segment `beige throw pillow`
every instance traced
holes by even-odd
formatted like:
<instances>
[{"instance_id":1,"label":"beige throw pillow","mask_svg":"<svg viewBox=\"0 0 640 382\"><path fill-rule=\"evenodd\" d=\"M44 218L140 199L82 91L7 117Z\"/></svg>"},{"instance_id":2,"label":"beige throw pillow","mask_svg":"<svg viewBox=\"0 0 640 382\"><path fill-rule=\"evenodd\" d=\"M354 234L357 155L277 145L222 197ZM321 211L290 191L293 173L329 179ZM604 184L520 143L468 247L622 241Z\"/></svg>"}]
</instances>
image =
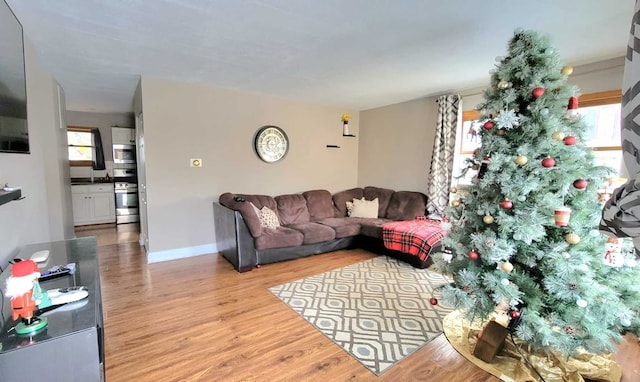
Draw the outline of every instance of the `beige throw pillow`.
<instances>
[{"instance_id":1,"label":"beige throw pillow","mask_svg":"<svg viewBox=\"0 0 640 382\"><path fill-rule=\"evenodd\" d=\"M363 198L361 199L353 199L353 205L350 216L352 217L369 218L378 218L378 212L379 202L377 197L371 201L366 200Z\"/></svg>"},{"instance_id":2,"label":"beige throw pillow","mask_svg":"<svg viewBox=\"0 0 640 382\"><path fill-rule=\"evenodd\" d=\"M352 211L353 209L353 202L351 201L347 201L346 204L347 216L351 216ZM362 199L364 199L363 197Z\"/></svg>"},{"instance_id":3,"label":"beige throw pillow","mask_svg":"<svg viewBox=\"0 0 640 382\"><path fill-rule=\"evenodd\" d=\"M274 211L265 206L260 211L259 218L261 226L266 228L270 228L274 229L280 226L278 218Z\"/></svg>"}]
</instances>

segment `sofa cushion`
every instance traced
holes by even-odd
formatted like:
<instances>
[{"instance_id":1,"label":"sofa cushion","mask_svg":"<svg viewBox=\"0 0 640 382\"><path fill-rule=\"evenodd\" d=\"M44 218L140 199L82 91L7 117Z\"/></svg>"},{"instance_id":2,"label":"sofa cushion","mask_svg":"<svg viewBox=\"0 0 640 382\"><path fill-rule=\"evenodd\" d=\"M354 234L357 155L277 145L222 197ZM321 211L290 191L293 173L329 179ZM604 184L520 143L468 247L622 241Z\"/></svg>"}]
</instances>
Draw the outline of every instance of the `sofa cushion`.
<instances>
[{"instance_id":1,"label":"sofa cushion","mask_svg":"<svg viewBox=\"0 0 640 382\"><path fill-rule=\"evenodd\" d=\"M224 206L233 210L239 211L251 234L254 238L259 237L262 233L262 228L260 223L258 214L256 214L251 203L246 201L242 202L234 200L238 195L226 192L219 197L219 203Z\"/></svg>"},{"instance_id":2,"label":"sofa cushion","mask_svg":"<svg viewBox=\"0 0 640 382\"><path fill-rule=\"evenodd\" d=\"M305 223L293 224L286 226L299 231L304 235L303 244L311 244L335 239L335 232L332 228L325 225L320 224L312 222Z\"/></svg>"},{"instance_id":3,"label":"sofa cushion","mask_svg":"<svg viewBox=\"0 0 640 382\"><path fill-rule=\"evenodd\" d=\"M393 220L411 220L418 216L424 215L426 206L427 198L425 195L419 192L405 191L399 191L394 193L390 201L386 214L386 218Z\"/></svg>"},{"instance_id":4,"label":"sofa cushion","mask_svg":"<svg viewBox=\"0 0 640 382\"><path fill-rule=\"evenodd\" d=\"M287 195L281 195L274 198L277 204L277 211L282 225L286 225L298 223L310 222L310 216L304 196L300 194L289 194Z\"/></svg>"},{"instance_id":5,"label":"sofa cushion","mask_svg":"<svg viewBox=\"0 0 640 382\"><path fill-rule=\"evenodd\" d=\"M378 207L379 203L377 198L373 199L375 200L354 199L352 203L352 208L350 212L347 201L347 207L349 217L371 218L375 218L374 219L378 217Z\"/></svg>"},{"instance_id":6,"label":"sofa cushion","mask_svg":"<svg viewBox=\"0 0 640 382\"><path fill-rule=\"evenodd\" d=\"M346 201L350 201L350 202L354 199L360 199L364 196L362 188L352 188L354 189L345 190L334 194L332 198L337 211L334 217L347 217Z\"/></svg>"},{"instance_id":7,"label":"sofa cushion","mask_svg":"<svg viewBox=\"0 0 640 382\"><path fill-rule=\"evenodd\" d=\"M368 186L363 189L365 200L373 200L377 198L379 201L378 213L377 217L386 217L386 214L390 200L395 191L390 189L381 188L377 187Z\"/></svg>"},{"instance_id":8,"label":"sofa cushion","mask_svg":"<svg viewBox=\"0 0 640 382\"><path fill-rule=\"evenodd\" d=\"M383 225L390 222L393 222L393 220L382 218L373 219L369 218L350 218L361 225L360 233L365 236L382 239L383 237Z\"/></svg>"},{"instance_id":9,"label":"sofa cushion","mask_svg":"<svg viewBox=\"0 0 640 382\"><path fill-rule=\"evenodd\" d=\"M264 228L261 236L254 239L255 249L260 250L276 248L299 246L303 243L304 237L300 231L285 227L279 227L275 229Z\"/></svg>"},{"instance_id":10,"label":"sofa cushion","mask_svg":"<svg viewBox=\"0 0 640 382\"><path fill-rule=\"evenodd\" d=\"M334 217L335 212L332 197L330 192L326 190L314 190L303 192L302 194L306 200L307 206L310 216L310 221L332 217Z\"/></svg>"},{"instance_id":11,"label":"sofa cushion","mask_svg":"<svg viewBox=\"0 0 640 382\"><path fill-rule=\"evenodd\" d=\"M351 218L328 218L317 221L317 223L325 225L332 228L335 232L335 238L341 238L355 236L359 234L362 226Z\"/></svg>"}]
</instances>

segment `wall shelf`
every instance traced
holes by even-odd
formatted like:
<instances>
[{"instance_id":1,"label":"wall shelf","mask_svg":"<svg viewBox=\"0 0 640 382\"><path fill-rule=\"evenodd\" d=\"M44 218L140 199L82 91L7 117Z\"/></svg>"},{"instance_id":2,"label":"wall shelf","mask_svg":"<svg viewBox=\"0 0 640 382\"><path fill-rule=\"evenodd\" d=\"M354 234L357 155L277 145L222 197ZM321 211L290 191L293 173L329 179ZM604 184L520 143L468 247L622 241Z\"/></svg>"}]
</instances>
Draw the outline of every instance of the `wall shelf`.
<instances>
[{"instance_id":1,"label":"wall shelf","mask_svg":"<svg viewBox=\"0 0 640 382\"><path fill-rule=\"evenodd\" d=\"M326 145L327 148L340 148L340 146L338 145Z\"/></svg>"},{"instance_id":2,"label":"wall shelf","mask_svg":"<svg viewBox=\"0 0 640 382\"><path fill-rule=\"evenodd\" d=\"M21 194L21 189L16 190L12 191L2 191L0 188L0 205L6 204L7 203L11 201L21 199L22 195Z\"/></svg>"},{"instance_id":3,"label":"wall shelf","mask_svg":"<svg viewBox=\"0 0 640 382\"><path fill-rule=\"evenodd\" d=\"M356 137L355 135L351 134L343 134L343 137Z\"/></svg>"}]
</instances>

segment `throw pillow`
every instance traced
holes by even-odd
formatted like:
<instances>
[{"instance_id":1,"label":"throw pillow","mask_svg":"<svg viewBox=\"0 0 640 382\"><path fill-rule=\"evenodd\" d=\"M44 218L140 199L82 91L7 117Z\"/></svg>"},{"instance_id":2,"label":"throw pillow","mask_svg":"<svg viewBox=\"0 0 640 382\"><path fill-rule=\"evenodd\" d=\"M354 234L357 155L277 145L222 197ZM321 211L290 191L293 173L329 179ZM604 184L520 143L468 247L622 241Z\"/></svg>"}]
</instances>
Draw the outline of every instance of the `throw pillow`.
<instances>
[{"instance_id":1,"label":"throw pillow","mask_svg":"<svg viewBox=\"0 0 640 382\"><path fill-rule=\"evenodd\" d=\"M347 201L346 204L347 216L351 216L351 215L353 208L353 201ZM365 198L363 197L359 200L365 200ZM356 200L355 198L352 200Z\"/></svg>"},{"instance_id":2,"label":"throw pillow","mask_svg":"<svg viewBox=\"0 0 640 382\"><path fill-rule=\"evenodd\" d=\"M259 218L261 226L266 228L270 228L274 229L280 226L278 218L274 211L265 206L260 211Z\"/></svg>"},{"instance_id":3,"label":"throw pillow","mask_svg":"<svg viewBox=\"0 0 640 382\"><path fill-rule=\"evenodd\" d=\"M351 217L370 218L378 218L378 212L379 202L377 197L373 201L364 200L364 198L360 200L356 199L353 200L353 207L350 215Z\"/></svg>"}]
</instances>

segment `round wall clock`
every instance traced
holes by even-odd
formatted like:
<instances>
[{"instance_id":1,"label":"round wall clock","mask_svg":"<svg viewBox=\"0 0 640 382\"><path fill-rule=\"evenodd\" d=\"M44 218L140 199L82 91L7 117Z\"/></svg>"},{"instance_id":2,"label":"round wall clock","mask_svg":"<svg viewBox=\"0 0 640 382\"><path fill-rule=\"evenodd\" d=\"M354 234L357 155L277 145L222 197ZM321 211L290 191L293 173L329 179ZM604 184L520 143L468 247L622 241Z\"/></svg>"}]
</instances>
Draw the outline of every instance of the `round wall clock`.
<instances>
[{"instance_id":1,"label":"round wall clock","mask_svg":"<svg viewBox=\"0 0 640 382\"><path fill-rule=\"evenodd\" d=\"M282 129L276 126L264 126L257 131L254 141L254 147L257 154L262 160L268 163L276 162L282 159L287 154L289 147L288 137Z\"/></svg>"}]
</instances>

